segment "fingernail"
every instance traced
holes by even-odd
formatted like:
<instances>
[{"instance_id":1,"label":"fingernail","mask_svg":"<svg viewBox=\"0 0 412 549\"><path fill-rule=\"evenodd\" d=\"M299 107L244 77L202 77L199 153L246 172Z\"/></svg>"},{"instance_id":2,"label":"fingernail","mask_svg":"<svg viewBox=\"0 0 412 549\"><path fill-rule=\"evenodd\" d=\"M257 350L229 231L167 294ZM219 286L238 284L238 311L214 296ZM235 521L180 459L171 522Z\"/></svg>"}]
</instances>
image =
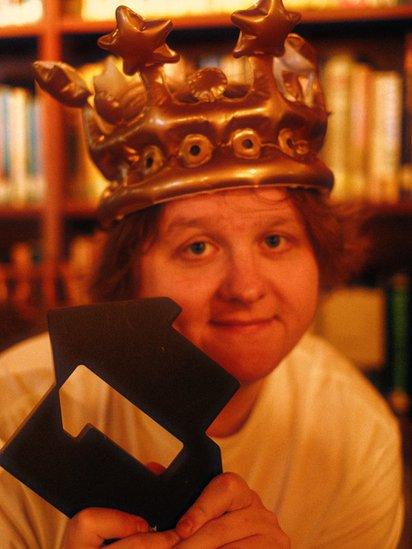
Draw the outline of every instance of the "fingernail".
<instances>
[{"instance_id":1,"label":"fingernail","mask_svg":"<svg viewBox=\"0 0 412 549\"><path fill-rule=\"evenodd\" d=\"M192 523L187 518L183 518L177 523L176 528L177 531L180 536L185 537L189 536L192 533L193 527Z\"/></svg>"},{"instance_id":2,"label":"fingernail","mask_svg":"<svg viewBox=\"0 0 412 549\"><path fill-rule=\"evenodd\" d=\"M149 530L149 526L147 522L144 519L138 518L136 522L136 526L138 530L139 533L147 533Z\"/></svg>"}]
</instances>

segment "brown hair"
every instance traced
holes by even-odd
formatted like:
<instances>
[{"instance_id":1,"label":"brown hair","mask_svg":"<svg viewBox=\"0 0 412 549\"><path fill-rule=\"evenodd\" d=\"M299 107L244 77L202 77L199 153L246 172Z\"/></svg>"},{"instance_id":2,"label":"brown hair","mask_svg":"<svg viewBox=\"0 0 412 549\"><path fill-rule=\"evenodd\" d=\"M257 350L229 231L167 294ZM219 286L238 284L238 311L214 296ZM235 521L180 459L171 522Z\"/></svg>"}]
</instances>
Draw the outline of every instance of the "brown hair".
<instances>
[{"instance_id":1,"label":"brown hair","mask_svg":"<svg viewBox=\"0 0 412 549\"><path fill-rule=\"evenodd\" d=\"M102 251L100 261L94 274L91 287L91 296L94 301L101 301L131 299L136 295L135 263L145 244L156 236L159 217L163 207L161 204L144 209L126 217L109 230Z\"/></svg>"},{"instance_id":2,"label":"brown hair","mask_svg":"<svg viewBox=\"0 0 412 549\"><path fill-rule=\"evenodd\" d=\"M320 283L322 288L326 289L343 282L360 271L364 261L367 247L360 230L360 217L354 208L335 204L315 190L299 189L287 189L288 196L300 214L313 247L320 271ZM159 204L127 216L109 231L93 281L91 291L93 299L97 301L132 299L136 294L138 283L135 266L143 247L156 237L159 218L164 205Z\"/></svg>"},{"instance_id":3,"label":"brown hair","mask_svg":"<svg viewBox=\"0 0 412 549\"><path fill-rule=\"evenodd\" d=\"M300 214L313 248L318 264L320 272L320 285L322 289L329 289L343 283L360 274L365 264L370 248L370 242L362 229L366 213L362 205L351 203L339 203L331 201L329 197L320 195L315 189L290 189L289 194L294 205Z\"/></svg>"}]
</instances>

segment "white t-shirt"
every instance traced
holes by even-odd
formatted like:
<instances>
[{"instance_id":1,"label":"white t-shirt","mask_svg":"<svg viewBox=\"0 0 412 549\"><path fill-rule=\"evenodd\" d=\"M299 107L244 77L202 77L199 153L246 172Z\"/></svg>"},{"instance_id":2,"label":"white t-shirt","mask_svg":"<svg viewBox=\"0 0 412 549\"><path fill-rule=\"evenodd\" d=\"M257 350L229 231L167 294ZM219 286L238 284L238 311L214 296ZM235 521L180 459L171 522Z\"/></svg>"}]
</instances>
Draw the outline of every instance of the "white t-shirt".
<instances>
[{"instance_id":1,"label":"white t-shirt","mask_svg":"<svg viewBox=\"0 0 412 549\"><path fill-rule=\"evenodd\" d=\"M223 439L215 439L221 447L224 470L238 473L259 493L266 507L275 512L284 531L288 534L295 549L317 548L340 549L395 549L401 532L403 519L402 478L398 425L383 400L356 369L326 343L312 335L306 335L298 345L265 381L256 405L242 429L234 435ZM168 464L177 451L156 425L149 425L146 416L135 407L123 407L117 394L78 375L65 403L66 424L81 424L87 406L87 419L143 462L153 461ZM0 438L5 441L54 382L50 349L47 335L41 335L17 346L0 356ZM0 548L54 549L59 546L67 518L4 471L0 469Z\"/></svg>"}]
</instances>

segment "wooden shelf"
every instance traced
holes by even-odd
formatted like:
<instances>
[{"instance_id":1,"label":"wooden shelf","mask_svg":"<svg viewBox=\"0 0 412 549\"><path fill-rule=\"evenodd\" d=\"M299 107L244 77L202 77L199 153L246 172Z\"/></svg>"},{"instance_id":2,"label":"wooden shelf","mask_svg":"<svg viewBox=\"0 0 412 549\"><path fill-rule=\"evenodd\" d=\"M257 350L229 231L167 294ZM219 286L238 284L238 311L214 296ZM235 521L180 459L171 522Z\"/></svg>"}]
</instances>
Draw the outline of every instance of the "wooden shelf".
<instances>
[{"instance_id":1,"label":"wooden shelf","mask_svg":"<svg viewBox=\"0 0 412 549\"><path fill-rule=\"evenodd\" d=\"M91 219L95 218L96 214L96 210L97 204L88 202L76 201L69 201L64 208L64 216L67 218L80 218Z\"/></svg>"},{"instance_id":2,"label":"wooden shelf","mask_svg":"<svg viewBox=\"0 0 412 549\"><path fill-rule=\"evenodd\" d=\"M115 19L106 21L89 21L80 19L76 17L65 16L60 23L60 29L62 33L73 34L93 34L111 32L115 27ZM220 27L227 27L231 26L230 15L216 15L188 17L181 17L173 18L173 16L167 16L165 17L173 19L173 25L175 29L213 28Z\"/></svg>"},{"instance_id":3,"label":"wooden shelf","mask_svg":"<svg viewBox=\"0 0 412 549\"><path fill-rule=\"evenodd\" d=\"M38 219L40 220L43 213L43 208L40 206L26 206L18 207L0 206L0 221L9 220L23 220Z\"/></svg>"},{"instance_id":4,"label":"wooden shelf","mask_svg":"<svg viewBox=\"0 0 412 549\"><path fill-rule=\"evenodd\" d=\"M381 8L365 8L359 9L349 8L309 10L302 10L302 24L344 23L348 22L391 21L412 19L412 5ZM93 21L83 20L78 17L69 15L63 17L56 23L56 27L61 33L78 34L88 34L110 32L115 26L114 19L102 21ZM230 20L230 14L204 15L180 17L175 18L171 15L166 17L173 19L174 28L181 29L227 27L233 26ZM21 26L17 25L0 26L0 38L34 37L43 35L47 31L45 23L41 22Z\"/></svg>"},{"instance_id":5,"label":"wooden shelf","mask_svg":"<svg viewBox=\"0 0 412 549\"><path fill-rule=\"evenodd\" d=\"M383 8L341 9L302 10L302 20L301 24L314 24L335 23L381 21L391 21L412 19L412 5ZM205 15L181 17L164 16L173 20L173 25L175 29L215 28L220 27L233 27L230 18L230 14L215 14L213 15ZM103 33L112 31L115 26L114 20L102 21L88 21L72 16L64 16L60 23L60 29L62 33L75 34L86 34Z\"/></svg>"},{"instance_id":6,"label":"wooden shelf","mask_svg":"<svg viewBox=\"0 0 412 549\"><path fill-rule=\"evenodd\" d=\"M412 216L412 199L406 199L400 201L396 203L383 203L367 204L367 208L369 208L371 215L380 216Z\"/></svg>"},{"instance_id":7,"label":"wooden shelf","mask_svg":"<svg viewBox=\"0 0 412 549\"><path fill-rule=\"evenodd\" d=\"M43 22L38 23L30 24L20 26L16 25L0 26L0 39L14 38L35 37L39 37L45 32L46 28Z\"/></svg>"},{"instance_id":8,"label":"wooden shelf","mask_svg":"<svg viewBox=\"0 0 412 549\"><path fill-rule=\"evenodd\" d=\"M302 23L339 23L354 22L387 21L406 20L412 18L412 5L407 5L403 6L378 8L345 8L310 10L302 10Z\"/></svg>"}]
</instances>

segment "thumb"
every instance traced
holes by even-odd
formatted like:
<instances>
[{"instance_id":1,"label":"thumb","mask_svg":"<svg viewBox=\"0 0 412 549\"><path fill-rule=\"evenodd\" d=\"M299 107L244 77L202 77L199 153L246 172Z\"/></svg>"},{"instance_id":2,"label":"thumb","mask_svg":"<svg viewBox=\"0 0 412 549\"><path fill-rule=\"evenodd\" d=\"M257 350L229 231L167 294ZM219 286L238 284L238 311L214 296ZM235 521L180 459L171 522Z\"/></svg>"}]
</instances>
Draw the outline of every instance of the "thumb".
<instances>
[{"instance_id":1,"label":"thumb","mask_svg":"<svg viewBox=\"0 0 412 549\"><path fill-rule=\"evenodd\" d=\"M150 462L146 463L146 468L156 475L160 475L167 469L164 466L156 462Z\"/></svg>"}]
</instances>

